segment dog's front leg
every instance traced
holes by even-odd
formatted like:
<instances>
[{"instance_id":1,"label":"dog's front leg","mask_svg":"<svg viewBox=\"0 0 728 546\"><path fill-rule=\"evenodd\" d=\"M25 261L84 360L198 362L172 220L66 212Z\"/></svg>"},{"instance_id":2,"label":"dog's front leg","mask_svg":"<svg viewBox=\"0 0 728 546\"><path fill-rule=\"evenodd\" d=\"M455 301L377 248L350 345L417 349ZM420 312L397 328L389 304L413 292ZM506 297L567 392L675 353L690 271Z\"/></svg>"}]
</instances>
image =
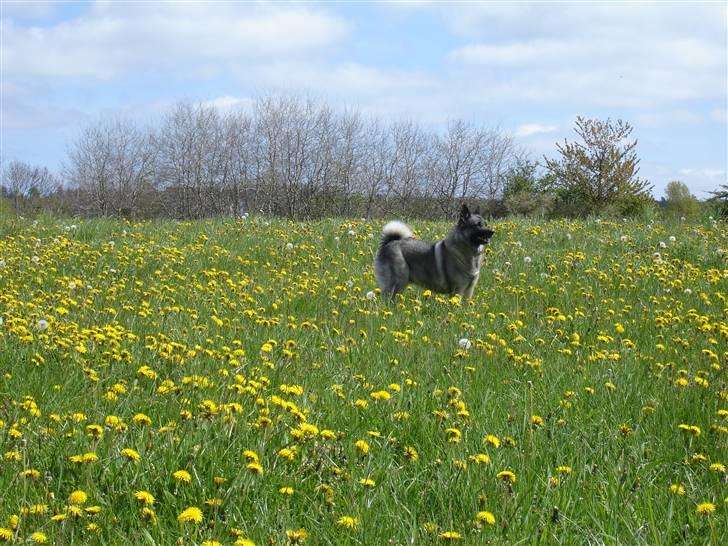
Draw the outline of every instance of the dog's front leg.
<instances>
[{"instance_id":1,"label":"dog's front leg","mask_svg":"<svg viewBox=\"0 0 728 546\"><path fill-rule=\"evenodd\" d=\"M469 299L471 298L473 294L479 278L479 276L474 276L476 277L472 280L470 282L464 289L462 293L462 295L465 299Z\"/></svg>"}]
</instances>

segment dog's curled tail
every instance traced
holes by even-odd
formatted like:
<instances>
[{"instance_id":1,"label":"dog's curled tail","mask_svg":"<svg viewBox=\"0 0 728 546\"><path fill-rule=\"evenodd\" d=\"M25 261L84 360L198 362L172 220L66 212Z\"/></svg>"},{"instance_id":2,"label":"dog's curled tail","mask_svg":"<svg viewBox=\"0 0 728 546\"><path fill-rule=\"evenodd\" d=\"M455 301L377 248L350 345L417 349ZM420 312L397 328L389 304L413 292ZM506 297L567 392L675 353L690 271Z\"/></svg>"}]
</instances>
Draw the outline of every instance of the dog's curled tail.
<instances>
[{"instance_id":1,"label":"dog's curled tail","mask_svg":"<svg viewBox=\"0 0 728 546\"><path fill-rule=\"evenodd\" d=\"M380 247L383 247L390 242L397 240L408 239L413 237L413 233L407 225L399 221L391 221L385 225L382 231Z\"/></svg>"}]
</instances>

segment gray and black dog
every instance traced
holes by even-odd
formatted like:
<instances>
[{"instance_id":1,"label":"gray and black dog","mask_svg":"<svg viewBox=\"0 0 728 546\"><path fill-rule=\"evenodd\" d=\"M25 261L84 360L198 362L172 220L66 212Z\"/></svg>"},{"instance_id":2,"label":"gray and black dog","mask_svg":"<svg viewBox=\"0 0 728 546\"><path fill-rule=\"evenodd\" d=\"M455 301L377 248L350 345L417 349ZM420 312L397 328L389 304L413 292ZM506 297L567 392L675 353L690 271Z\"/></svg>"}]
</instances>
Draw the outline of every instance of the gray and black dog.
<instances>
[{"instance_id":1,"label":"gray and black dog","mask_svg":"<svg viewBox=\"0 0 728 546\"><path fill-rule=\"evenodd\" d=\"M434 243L414 239L411 231L404 223L397 221L388 222L383 229L379 248L374 263L375 276L382 292L392 298L411 282L440 293L459 294L466 298L470 298L478 281L483 257L483 249L495 232L486 227L478 208L472 213L464 203L461 208L458 221L450 234L444 239Z\"/></svg>"}]
</instances>

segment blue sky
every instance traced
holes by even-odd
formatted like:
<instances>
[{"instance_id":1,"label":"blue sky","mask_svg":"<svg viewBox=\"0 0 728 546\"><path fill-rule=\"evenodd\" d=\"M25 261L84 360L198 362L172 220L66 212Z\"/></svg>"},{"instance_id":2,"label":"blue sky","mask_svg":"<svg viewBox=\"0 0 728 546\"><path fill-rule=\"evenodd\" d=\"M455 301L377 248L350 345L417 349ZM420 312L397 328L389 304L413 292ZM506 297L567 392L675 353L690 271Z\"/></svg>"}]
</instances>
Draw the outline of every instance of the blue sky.
<instances>
[{"instance_id":1,"label":"blue sky","mask_svg":"<svg viewBox=\"0 0 728 546\"><path fill-rule=\"evenodd\" d=\"M105 116L121 116L152 124L177 100L201 101L224 108L245 107L258 95L274 92L307 93L341 108L347 107L384 119L413 119L436 131L450 119L463 118L510 133L534 159L555 155L555 143L572 138L575 116L622 119L632 124L643 176L653 183L656 198L669 180L682 179L699 198L727 180L728 23L725 2L576 2L360 3L128 2L23 2L0 0L0 70L2 158L18 159L60 170L69 144L82 126Z\"/></svg>"}]
</instances>

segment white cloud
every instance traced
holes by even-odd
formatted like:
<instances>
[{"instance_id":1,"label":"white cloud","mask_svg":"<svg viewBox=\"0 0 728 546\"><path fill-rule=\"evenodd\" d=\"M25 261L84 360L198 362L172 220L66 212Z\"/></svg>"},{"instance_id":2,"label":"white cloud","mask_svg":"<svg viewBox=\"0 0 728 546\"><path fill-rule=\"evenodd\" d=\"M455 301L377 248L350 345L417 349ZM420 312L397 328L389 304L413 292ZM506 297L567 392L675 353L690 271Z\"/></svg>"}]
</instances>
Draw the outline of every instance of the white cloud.
<instances>
[{"instance_id":1,"label":"white cloud","mask_svg":"<svg viewBox=\"0 0 728 546\"><path fill-rule=\"evenodd\" d=\"M515 131L515 136L520 137L526 137L534 135L550 133L555 132L558 128L554 125L546 125L533 123L531 124L524 124L517 127Z\"/></svg>"},{"instance_id":2,"label":"white cloud","mask_svg":"<svg viewBox=\"0 0 728 546\"><path fill-rule=\"evenodd\" d=\"M229 95L226 95L202 101L202 105L206 107L212 107L222 111L227 111L235 109L244 108L252 106L253 100L248 97L237 97Z\"/></svg>"},{"instance_id":3,"label":"white cloud","mask_svg":"<svg viewBox=\"0 0 728 546\"><path fill-rule=\"evenodd\" d=\"M679 171L680 175L691 176L697 176L705 178L714 180L718 180L724 178L726 172L724 169L714 168L684 168Z\"/></svg>"},{"instance_id":4,"label":"white cloud","mask_svg":"<svg viewBox=\"0 0 728 546\"><path fill-rule=\"evenodd\" d=\"M562 4L550 3L483 3L463 5L458 11L432 7L454 30L470 42L454 49L447 55L453 69L462 73L478 73L483 84L490 82L504 89L513 87L513 99L573 102L612 107L643 107L675 101L725 98L728 57L726 47L726 7L720 4L683 4L592 2Z\"/></svg>"},{"instance_id":5,"label":"white cloud","mask_svg":"<svg viewBox=\"0 0 728 546\"><path fill-rule=\"evenodd\" d=\"M236 63L279 55L302 56L311 54L342 39L349 30L343 19L305 6L283 6L225 3L206 4L202 3L111 3L101 2L94 5L89 14L47 27L18 25L8 17L2 20L4 74L11 76L70 77L107 79L121 76L130 71L158 67L171 68L218 63L217 68L223 70Z\"/></svg>"}]
</instances>

